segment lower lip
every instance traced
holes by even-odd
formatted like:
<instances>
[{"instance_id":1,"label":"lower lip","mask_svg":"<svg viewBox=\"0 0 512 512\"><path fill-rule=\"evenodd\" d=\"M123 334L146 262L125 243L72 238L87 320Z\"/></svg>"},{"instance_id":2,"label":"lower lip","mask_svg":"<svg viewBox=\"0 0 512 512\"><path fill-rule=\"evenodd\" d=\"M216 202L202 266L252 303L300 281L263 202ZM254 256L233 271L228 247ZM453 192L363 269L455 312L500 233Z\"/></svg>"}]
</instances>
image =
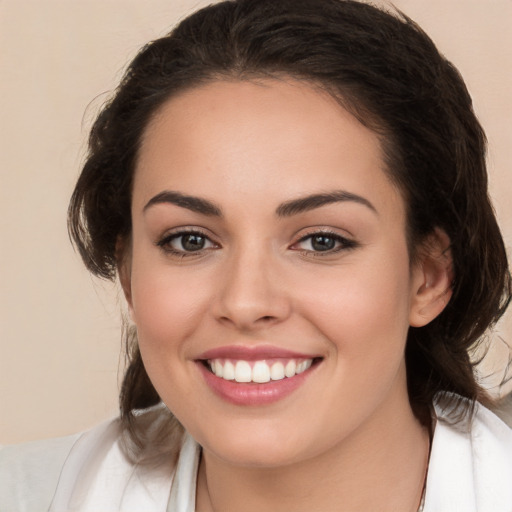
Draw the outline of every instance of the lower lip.
<instances>
[{"instance_id":1,"label":"lower lip","mask_svg":"<svg viewBox=\"0 0 512 512\"><path fill-rule=\"evenodd\" d=\"M234 381L229 381L218 377L206 368L202 362L196 362L208 386L219 396L226 401L236 405L253 406L270 404L278 401L286 397L292 393L303 384L317 365L314 365L304 372L291 377L265 383L238 383Z\"/></svg>"}]
</instances>

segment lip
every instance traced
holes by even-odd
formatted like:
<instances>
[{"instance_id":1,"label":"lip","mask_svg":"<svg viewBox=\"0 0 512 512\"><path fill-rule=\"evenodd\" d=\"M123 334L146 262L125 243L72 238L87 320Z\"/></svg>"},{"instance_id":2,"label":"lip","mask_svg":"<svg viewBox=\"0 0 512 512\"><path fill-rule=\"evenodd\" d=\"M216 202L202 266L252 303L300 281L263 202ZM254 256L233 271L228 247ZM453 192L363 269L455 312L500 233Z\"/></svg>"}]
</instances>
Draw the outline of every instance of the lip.
<instances>
[{"instance_id":1,"label":"lip","mask_svg":"<svg viewBox=\"0 0 512 512\"><path fill-rule=\"evenodd\" d=\"M309 354L300 353L271 346L248 347L244 346L226 346L209 350L203 353L195 362L204 380L208 386L218 397L232 404L240 406L260 406L274 403L287 397L303 385L320 364L322 357ZM276 359L313 359L313 364L309 369L295 376L265 383L240 383L219 378L207 368L205 362L210 359L232 359L250 361Z\"/></svg>"},{"instance_id":2,"label":"lip","mask_svg":"<svg viewBox=\"0 0 512 512\"><path fill-rule=\"evenodd\" d=\"M228 359L252 361L270 359L315 359L321 357L319 354L311 354L301 353L284 349L274 346L265 345L253 346L232 345L211 349L203 353L197 358L198 360L219 359Z\"/></svg>"}]
</instances>

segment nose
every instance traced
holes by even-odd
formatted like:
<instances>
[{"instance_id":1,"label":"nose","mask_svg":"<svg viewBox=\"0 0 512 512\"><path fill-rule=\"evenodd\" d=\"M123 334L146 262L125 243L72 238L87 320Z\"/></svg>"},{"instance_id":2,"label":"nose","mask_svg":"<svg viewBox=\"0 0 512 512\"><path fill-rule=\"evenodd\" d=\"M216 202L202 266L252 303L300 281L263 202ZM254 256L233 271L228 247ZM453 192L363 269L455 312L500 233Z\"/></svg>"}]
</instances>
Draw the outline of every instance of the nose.
<instances>
[{"instance_id":1,"label":"nose","mask_svg":"<svg viewBox=\"0 0 512 512\"><path fill-rule=\"evenodd\" d=\"M261 250L247 248L236 253L225 262L225 270L220 277L221 285L213 309L217 320L242 332L250 332L265 328L284 321L290 315L292 306L279 269L278 257Z\"/></svg>"}]
</instances>

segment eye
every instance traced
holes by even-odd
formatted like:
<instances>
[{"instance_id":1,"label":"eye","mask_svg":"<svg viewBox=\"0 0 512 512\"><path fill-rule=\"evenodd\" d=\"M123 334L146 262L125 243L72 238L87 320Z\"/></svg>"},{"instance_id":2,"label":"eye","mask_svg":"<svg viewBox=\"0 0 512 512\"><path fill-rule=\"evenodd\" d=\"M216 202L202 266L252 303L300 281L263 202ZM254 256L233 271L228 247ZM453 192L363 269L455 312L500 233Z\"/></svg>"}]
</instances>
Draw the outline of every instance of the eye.
<instances>
[{"instance_id":1,"label":"eye","mask_svg":"<svg viewBox=\"0 0 512 512\"><path fill-rule=\"evenodd\" d=\"M297 243L292 246L292 249L301 250L306 252L321 253L332 253L353 248L357 246L356 242L348 239L336 233L326 232L315 232L307 235L301 238Z\"/></svg>"},{"instance_id":2,"label":"eye","mask_svg":"<svg viewBox=\"0 0 512 512\"><path fill-rule=\"evenodd\" d=\"M196 253L216 247L216 244L209 239L205 234L197 231L182 231L177 233L173 233L166 236L161 240L157 242L157 245L168 252L185 256L188 253Z\"/></svg>"}]
</instances>

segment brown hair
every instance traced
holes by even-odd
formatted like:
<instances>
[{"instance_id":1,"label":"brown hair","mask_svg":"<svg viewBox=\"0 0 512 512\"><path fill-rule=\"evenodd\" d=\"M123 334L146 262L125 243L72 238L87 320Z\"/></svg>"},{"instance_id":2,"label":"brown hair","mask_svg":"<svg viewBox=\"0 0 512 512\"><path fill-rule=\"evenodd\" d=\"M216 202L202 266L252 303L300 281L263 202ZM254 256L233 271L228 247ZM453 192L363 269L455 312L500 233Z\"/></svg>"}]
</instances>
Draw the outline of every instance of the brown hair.
<instances>
[{"instance_id":1,"label":"brown hair","mask_svg":"<svg viewBox=\"0 0 512 512\"><path fill-rule=\"evenodd\" d=\"M407 206L408 238L412 259L417 245L438 226L450 237L454 271L453 295L446 309L426 327L409 329L406 351L409 396L415 414L426 424L429 407L437 391L448 391L471 400L487 400L475 377L469 351L503 313L511 297L511 279L504 245L488 195L485 160L486 142L483 131L473 112L471 99L459 73L438 51L427 35L411 20L401 13L391 13L354 0L235 0L216 3L187 17L168 35L145 46L129 66L116 92L100 113L90 133L88 156L72 197L69 212L69 231L88 269L100 277L115 279L119 259L115 243L131 234L130 203L134 167L142 135L150 119L167 99L182 90L221 78L244 80L264 76L288 76L320 86L381 137L389 175L401 190ZM130 426L133 410L147 408L160 400L146 373L135 338L128 345L129 362L121 393L121 414L126 425Z\"/></svg>"}]
</instances>

